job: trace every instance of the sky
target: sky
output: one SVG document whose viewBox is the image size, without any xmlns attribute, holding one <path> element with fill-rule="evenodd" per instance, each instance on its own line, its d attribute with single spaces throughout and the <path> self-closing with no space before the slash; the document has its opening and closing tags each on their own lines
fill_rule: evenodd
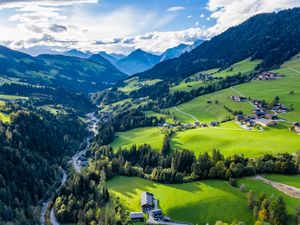
<svg viewBox="0 0 300 225">
<path fill-rule="evenodd" d="M 181 43 L 191 44 L 198 39 L 209 39 L 221 33 L 232 26 L 238 25 L 252 16 L 261 13 L 278 11 L 284 9 L 300 6 L 300 0 L 0 0 L 0 44 L 18 50 L 30 49 L 43 52 L 62 51 L 73 49 L 96 52 L 102 51 L 127 54 L 132 51 L 139 48 L 149 52 L 158 53 L 162 52 Z"/>
</svg>

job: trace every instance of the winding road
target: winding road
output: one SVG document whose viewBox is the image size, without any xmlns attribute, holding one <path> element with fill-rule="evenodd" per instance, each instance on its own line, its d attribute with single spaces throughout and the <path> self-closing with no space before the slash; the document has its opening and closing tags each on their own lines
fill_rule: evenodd
<svg viewBox="0 0 300 225">
<path fill-rule="evenodd" d="M 75 154 L 72 158 L 72 164 L 74 169 L 76 173 L 80 173 L 81 171 L 81 166 L 78 162 L 78 158 L 86 153 L 90 146 L 92 138 L 96 136 L 98 132 L 97 131 L 97 125 L 99 121 L 97 117 L 96 118 L 95 113 L 89 113 L 88 115 L 87 113 L 88 123 L 88 129 L 92 134 L 91 136 L 87 137 L 86 142 L 87 140 L 87 145 L 85 149 Z M 42 211 L 41 212 L 40 223 L 41 225 L 45 225 L 45 219 L 47 210 L 51 201 L 52 197 L 43 203 Z M 54 210 L 55 209 L 51 208 L 50 213 L 50 221 L 52 225 L 60 225 L 55 215 Z M 66 183 L 67 179 L 67 173 L 62 168 L 63 176 L 61 180 L 61 184 L 60 186 L 56 191 L 56 193 L 58 193 L 61 187 Z"/>
<path fill-rule="evenodd" d="M 174 109 L 179 112 L 188 116 L 194 119 L 196 123 L 197 122 L 200 122 L 196 117 L 179 109 L 175 106 Z"/>
</svg>

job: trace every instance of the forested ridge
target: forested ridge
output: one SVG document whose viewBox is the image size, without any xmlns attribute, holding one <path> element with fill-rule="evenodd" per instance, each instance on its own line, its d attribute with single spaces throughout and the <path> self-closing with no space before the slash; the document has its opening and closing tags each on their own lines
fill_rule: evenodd
<svg viewBox="0 0 300 225">
<path fill-rule="evenodd" d="M 50 186 L 54 184 L 61 175 L 61 171 L 58 168 L 65 156 L 69 156 L 78 150 L 81 143 L 86 134 L 85 127 L 76 117 L 66 116 L 56 117 L 44 111 L 38 111 L 34 112 L 25 110 L 19 110 L 13 116 L 11 124 L 0 123 L 0 217 L 0 221 L 5 222 L 12 222 L 15 224 L 39 224 L 39 210 L 42 199 L 49 190 Z"/>
</svg>

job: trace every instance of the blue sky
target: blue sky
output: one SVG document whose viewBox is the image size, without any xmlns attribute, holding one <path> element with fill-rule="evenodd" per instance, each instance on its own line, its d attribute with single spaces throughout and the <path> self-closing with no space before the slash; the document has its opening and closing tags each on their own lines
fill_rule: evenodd
<svg viewBox="0 0 300 225">
<path fill-rule="evenodd" d="M 122 53 L 128 53 L 138 48 L 153 52 L 161 52 L 182 43 L 190 44 L 198 39 L 208 39 L 223 32 L 230 27 L 238 24 L 258 13 L 278 11 L 278 10 L 300 6 L 300 0 L 0 0 L 0 32 L 5 35 L 0 35 L 0 44 L 16 49 L 31 49 L 48 52 L 52 50 L 61 51 L 75 48 L 84 51 L 102 51 Z"/>
</svg>

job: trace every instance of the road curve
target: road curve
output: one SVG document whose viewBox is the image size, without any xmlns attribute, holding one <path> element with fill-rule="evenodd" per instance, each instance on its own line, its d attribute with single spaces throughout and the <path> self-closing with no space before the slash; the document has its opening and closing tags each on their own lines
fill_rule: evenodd
<svg viewBox="0 0 300 225">
<path fill-rule="evenodd" d="M 175 106 L 174 109 L 179 112 L 188 116 L 194 119 L 196 121 L 194 122 L 199 122 L 199 120 L 194 116 L 179 109 Z"/>
</svg>

